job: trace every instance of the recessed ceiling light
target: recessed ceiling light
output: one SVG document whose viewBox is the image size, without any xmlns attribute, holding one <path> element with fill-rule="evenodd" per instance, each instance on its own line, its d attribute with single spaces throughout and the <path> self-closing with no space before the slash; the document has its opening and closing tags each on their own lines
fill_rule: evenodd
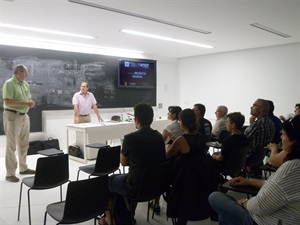
<svg viewBox="0 0 300 225">
<path fill-rule="evenodd" d="M 214 48 L 214 47 L 210 45 L 206 45 L 198 43 L 188 41 L 177 39 L 167 37 L 153 34 L 145 33 L 131 30 L 123 29 L 119 31 L 121 31 L 122 32 L 135 35 L 142 36 L 150 38 L 152 38 L 167 41 L 179 43 L 189 45 L 205 48 Z"/>
<path fill-rule="evenodd" d="M 252 23 L 254 24 L 249 24 L 252 26 L 266 31 L 286 38 L 291 37 L 290 35 L 280 32 L 268 27 L 262 25 L 257 23 Z"/>
<path fill-rule="evenodd" d="M 45 29 L 37 28 L 33 27 L 29 27 L 17 25 L 11 24 L 0 23 L 0 27 L 2 27 L 14 29 L 26 30 L 43 33 L 47 33 L 60 35 L 76 37 L 90 39 L 95 39 L 96 37 L 85 35 L 78 34 L 65 32 L 58 31 Z"/>
</svg>

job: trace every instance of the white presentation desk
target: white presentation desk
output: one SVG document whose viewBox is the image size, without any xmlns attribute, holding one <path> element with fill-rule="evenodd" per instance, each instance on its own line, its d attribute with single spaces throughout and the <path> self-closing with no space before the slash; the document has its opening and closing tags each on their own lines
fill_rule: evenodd
<svg viewBox="0 0 300 225">
<path fill-rule="evenodd" d="M 67 145 L 66 149 L 68 149 L 68 146 L 74 144 L 78 145 L 82 151 L 84 158 L 80 158 L 72 156 L 68 156 L 72 159 L 83 163 L 87 163 L 87 160 L 95 159 L 97 157 L 98 149 L 85 147 L 87 144 L 96 143 L 101 143 L 105 144 L 107 140 L 120 139 L 125 137 L 123 136 L 129 133 L 136 131 L 135 126 L 133 122 L 102 122 L 98 123 L 93 123 L 71 124 L 66 124 L 67 140 Z M 159 120 L 154 120 L 151 127 L 161 133 L 166 124 L 170 123 L 170 121 L 163 119 L 157 119 Z"/>
</svg>

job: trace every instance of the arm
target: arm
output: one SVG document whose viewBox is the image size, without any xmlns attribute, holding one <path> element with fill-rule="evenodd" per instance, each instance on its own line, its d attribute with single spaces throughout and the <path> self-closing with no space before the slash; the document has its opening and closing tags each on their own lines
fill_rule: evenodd
<svg viewBox="0 0 300 225">
<path fill-rule="evenodd" d="M 162 135 L 165 142 L 166 141 L 168 137 L 169 132 L 165 129 L 162 131 Z"/>
<path fill-rule="evenodd" d="M 120 162 L 122 166 L 129 166 L 129 162 L 128 158 L 121 153 L 120 154 Z"/>
<path fill-rule="evenodd" d="M 270 164 L 275 167 L 280 167 L 283 163 L 284 160 L 287 155 L 285 151 L 283 149 L 282 151 L 278 153 L 278 150 L 273 152 L 271 149 L 270 161 Z"/>
<path fill-rule="evenodd" d="M 35 105 L 34 101 L 31 100 L 31 99 L 27 101 L 16 101 L 9 99 L 4 99 L 4 102 L 6 106 L 15 107 L 22 106 L 26 106 L 30 108 L 33 108 Z"/>
<path fill-rule="evenodd" d="M 219 151 L 218 153 L 214 153 L 212 156 L 212 158 L 218 161 L 222 161 L 223 159 L 223 157 Z"/>
<path fill-rule="evenodd" d="M 263 180 L 255 179 L 248 179 L 241 177 L 235 177 L 237 178 L 233 178 L 230 183 L 233 186 L 251 186 L 257 188 L 261 188 L 263 186 L 264 182 Z"/>
<path fill-rule="evenodd" d="M 184 154 L 188 153 L 190 150 L 188 145 L 184 137 L 183 136 L 179 136 L 179 137 L 175 139 L 173 143 L 171 145 L 169 144 L 166 145 L 166 158 L 168 159 L 175 155 L 179 152 L 183 153 Z"/>
<path fill-rule="evenodd" d="M 95 105 L 94 103 L 93 108 L 93 109 L 95 113 L 97 116 L 99 122 L 103 121 L 102 117 L 101 117 L 96 103 Z"/>
<path fill-rule="evenodd" d="M 78 105 L 74 105 L 74 109 L 75 117 L 74 123 L 79 123 L 79 112 Z"/>
</svg>

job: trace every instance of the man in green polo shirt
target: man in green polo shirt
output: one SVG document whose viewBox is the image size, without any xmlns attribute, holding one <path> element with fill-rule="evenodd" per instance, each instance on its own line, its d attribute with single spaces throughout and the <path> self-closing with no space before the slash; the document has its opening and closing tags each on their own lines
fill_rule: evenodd
<svg viewBox="0 0 300 225">
<path fill-rule="evenodd" d="M 15 176 L 16 174 L 17 165 L 19 162 L 19 169 L 20 174 L 35 174 L 35 171 L 28 168 L 26 161 L 27 152 L 29 145 L 30 124 L 30 120 L 27 114 L 29 108 L 33 108 L 35 104 L 31 98 L 30 89 L 28 83 L 24 81 L 27 76 L 28 72 L 27 68 L 23 65 L 17 65 L 14 69 L 14 73 L 12 77 L 5 82 L 3 86 L 3 109 L 4 107 L 3 118 L 4 130 L 6 137 L 6 154 L 5 158 L 6 168 L 6 180 L 10 182 L 18 182 L 19 178 Z M 18 163 L 16 157 L 15 153 L 17 148 L 18 150 L 19 161 Z"/>
</svg>

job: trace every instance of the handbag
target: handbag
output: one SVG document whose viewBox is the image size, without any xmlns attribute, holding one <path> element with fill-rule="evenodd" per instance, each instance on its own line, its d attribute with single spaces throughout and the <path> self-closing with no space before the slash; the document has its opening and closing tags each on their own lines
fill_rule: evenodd
<svg viewBox="0 0 300 225">
<path fill-rule="evenodd" d="M 30 155 L 37 154 L 38 151 L 43 150 L 43 146 L 42 141 L 31 141 L 30 143 L 29 141 L 29 146 L 28 148 L 27 155 Z"/>
<path fill-rule="evenodd" d="M 53 148 L 59 150 L 60 150 L 59 141 L 58 139 L 53 139 L 51 136 L 49 139 L 42 142 L 43 148 L 44 149 L 49 149 Z"/>
<path fill-rule="evenodd" d="M 75 145 L 70 145 L 68 148 L 68 154 L 75 157 L 82 158 L 83 158 L 83 155 L 79 146 Z"/>
</svg>

